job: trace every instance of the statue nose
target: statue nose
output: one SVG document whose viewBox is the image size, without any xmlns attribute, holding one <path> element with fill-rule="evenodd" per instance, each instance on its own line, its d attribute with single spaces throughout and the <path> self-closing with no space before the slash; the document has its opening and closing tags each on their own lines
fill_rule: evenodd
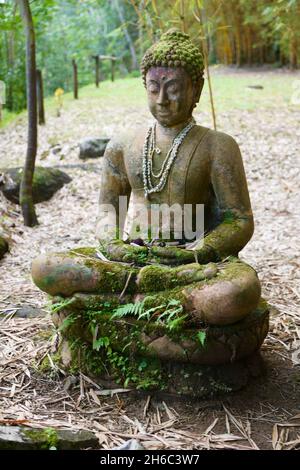
<svg viewBox="0 0 300 470">
<path fill-rule="evenodd" d="M 166 93 L 164 89 L 162 87 L 161 89 L 157 100 L 157 104 L 160 105 L 164 106 L 164 105 L 168 104 L 168 98 Z"/>
</svg>

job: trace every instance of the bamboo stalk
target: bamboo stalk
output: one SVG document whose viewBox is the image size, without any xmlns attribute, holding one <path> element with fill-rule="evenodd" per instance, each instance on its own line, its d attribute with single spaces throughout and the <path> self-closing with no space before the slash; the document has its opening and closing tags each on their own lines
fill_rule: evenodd
<svg viewBox="0 0 300 470">
<path fill-rule="evenodd" d="M 195 4 L 197 9 L 197 15 L 194 11 L 194 15 L 200 26 L 200 32 L 201 36 L 200 38 L 202 46 L 204 61 L 205 70 L 206 70 L 209 89 L 210 102 L 211 106 L 211 110 L 214 130 L 217 130 L 216 116 L 214 102 L 212 87 L 211 79 L 210 74 L 208 56 L 208 49 L 207 40 L 204 29 L 203 22 L 203 16 L 199 5 L 199 1 L 197 0 Z"/>
</svg>

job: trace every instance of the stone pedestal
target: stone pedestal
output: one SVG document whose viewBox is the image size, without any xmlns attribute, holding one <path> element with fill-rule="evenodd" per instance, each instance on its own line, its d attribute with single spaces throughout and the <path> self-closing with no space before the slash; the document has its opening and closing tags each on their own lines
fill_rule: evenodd
<svg viewBox="0 0 300 470">
<path fill-rule="evenodd" d="M 54 358 L 60 362 L 60 366 L 72 372 L 80 370 L 93 376 L 95 380 L 99 379 L 100 383 L 110 383 L 110 386 L 134 388 L 141 390 L 156 390 L 179 395 L 187 395 L 199 398 L 225 392 L 235 391 L 245 386 L 250 378 L 262 374 L 263 366 L 259 353 L 260 347 L 268 332 L 269 310 L 265 301 L 261 300 L 259 307 L 241 321 L 234 324 L 220 327 L 192 323 L 187 317 L 177 324 L 163 320 L 163 317 L 156 316 L 143 320 L 131 314 L 114 315 L 115 308 L 101 296 L 85 294 L 76 294 L 68 299 L 54 298 L 52 317 L 61 334 L 61 340 L 58 352 Z"/>
</svg>

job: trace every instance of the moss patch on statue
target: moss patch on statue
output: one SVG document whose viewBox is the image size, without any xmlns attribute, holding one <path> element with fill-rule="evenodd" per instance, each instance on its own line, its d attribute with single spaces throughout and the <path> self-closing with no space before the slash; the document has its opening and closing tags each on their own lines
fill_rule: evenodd
<svg viewBox="0 0 300 470">
<path fill-rule="evenodd" d="M 106 377 L 125 387 L 132 386 L 137 389 L 154 389 L 165 390 L 170 388 L 169 363 L 181 365 L 183 371 L 190 367 L 194 374 L 198 364 L 200 368 L 204 365 L 227 362 L 240 350 L 243 357 L 243 348 L 246 343 L 246 353 L 259 347 L 268 330 L 267 307 L 263 302 L 249 318 L 238 324 L 222 327 L 195 324 L 192 318 L 185 313 L 181 300 L 173 298 L 167 300 L 161 297 L 161 305 L 155 296 L 148 295 L 142 301 L 116 306 L 115 302 L 108 301 L 99 303 L 100 297 L 81 294 L 77 294 L 70 303 L 63 299 L 56 298 L 53 307 L 53 319 L 62 335 L 68 342 L 71 352 L 69 369 L 74 373 L 81 370 L 96 377 Z M 82 307 L 89 304 L 89 309 Z M 95 297 L 93 304 L 91 297 Z"/>
<path fill-rule="evenodd" d="M 203 77 L 204 64 L 203 63 L 203 56 L 199 50 L 190 40 L 188 35 L 174 28 L 173 28 L 163 34 L 160 40 L 149 49 L 147 51 L 143 57 L 141 67 L 144 83 L 147 72 L 151 67 L 161 66 L 168 67 L 181 67 L 185 69 L 191 77 L 193 82 L 196 83 Z"/>
</svg>

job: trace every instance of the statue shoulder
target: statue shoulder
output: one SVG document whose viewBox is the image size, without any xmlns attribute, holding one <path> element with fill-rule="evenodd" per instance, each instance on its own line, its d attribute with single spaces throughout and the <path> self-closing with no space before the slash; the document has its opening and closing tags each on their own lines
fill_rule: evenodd
<svg viewBox="0 0 300 470">
<path fill-rule="evenodd" d="M 210 155 L 212 159 L 219 158 L 223 159 L 231 158 L 236 155 L 240 159 L 240 151 L 239 146 L 235 139 L 230 135 L 223 132 L 217 131 L 199 126 L 198 127 L 200 133 L 204 134 L 202 139 L 203 143 Z"/>
<path fill-rule="evenodd" d="M 107 147 L 108 150 L 120 151 L 125 155 L 129 150 L 131 152 L 134 147 L 139 144 L 144 142 L 148 127 L 144 126 L 143 127 L 127 129 L 112 138 L 109 143 Z"/>
</svg>

